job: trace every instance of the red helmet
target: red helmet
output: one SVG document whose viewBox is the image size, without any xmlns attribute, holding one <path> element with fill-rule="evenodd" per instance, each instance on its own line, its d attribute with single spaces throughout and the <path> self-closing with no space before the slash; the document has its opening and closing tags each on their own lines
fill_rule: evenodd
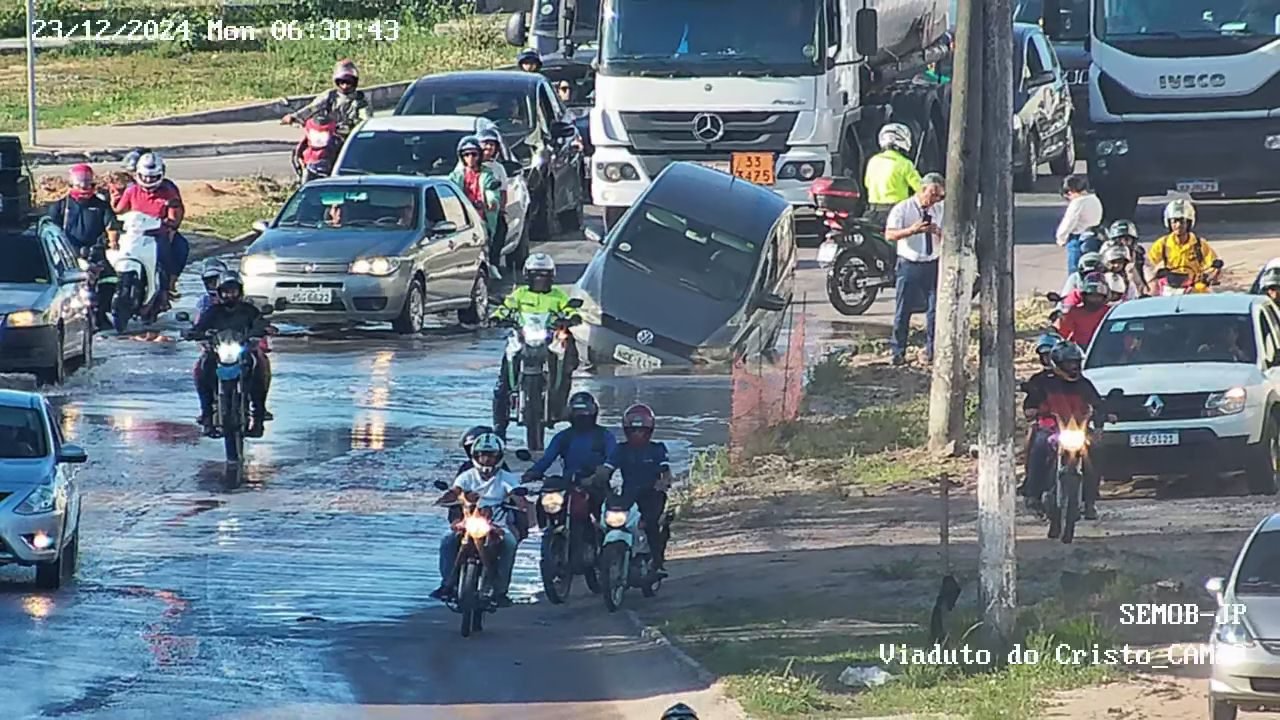
<svg viewBox="0 0 1280 720">
<path fill-rule="evenodd" d="M 629 407 L 624 413 L 622 421 L 624 432 L 635 429 L 643 429 L 651 431 L 656 427 L 656 416 L 650 407 L 644 404 L 636 404 Z"/>
</svg>

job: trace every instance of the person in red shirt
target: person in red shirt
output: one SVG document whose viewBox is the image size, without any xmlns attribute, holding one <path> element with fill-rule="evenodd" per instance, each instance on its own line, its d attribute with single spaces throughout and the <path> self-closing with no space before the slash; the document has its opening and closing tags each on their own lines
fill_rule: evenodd
<svg viewBox="0 0 1280 720">
<path fill-rule="evenodd" d="M 165 179 L 165 166 L 163 160 L 155 153 L 146 153 L 138 159 L 134 183 L 125 189 L 113 209 L 117 217 L 129 212 L 139 212 L 163 221 L 162 234 L 157 237 L 158 264 L 164 269 L 170 298 L 178 298 L 177 283 L 187 259 L 187 253 L 176 247 L 179 236 L 177 232 L 185 215 L 185 209 L 180 192 L 175 184 Z"/>
<path fill-rule="evenodd" d="M 1066 340 L 1073 342 L 1086 349 L 1111 307 L 1107 304 L 1109 289 L 1100 277 L 1091 276 L 1086 278 L 1081 289 L 1083 303 L 1071 308 L 1059 317 L 1056 326 L 1060 335 Z"/>
</svg>

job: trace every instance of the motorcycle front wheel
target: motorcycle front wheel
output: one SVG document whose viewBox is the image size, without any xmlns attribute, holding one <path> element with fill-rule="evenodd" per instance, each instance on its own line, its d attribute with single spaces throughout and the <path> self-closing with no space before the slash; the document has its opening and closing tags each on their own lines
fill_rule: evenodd
<svg viewBox="0 0 1280 720">
<path fill-rule="evenodd" d="M 844 250 L 836 259 L 827 276 L 826 288 L 829 300 L 836 310 L 845 316 L 855 316 L 863 314 L 871 307 L 878 295 L 878 287 L 858 288 L 857 282 L 870 276 L 865 261 L 852 250 Z"/>
<path fill-rule="evenodd" d="M 1061 517 L 1061 543 L 1068 544 L 1073 543 L 1075 527 L 1081 515 L 1081 506 L 1082 478 L 1079 473 L 1071 470 L 1064 470 L 1059 473 L 1057 507 Z"/>
<path fill-rule="evenodd" d="M 615 612 L 622 607 L 628 583 L 626 563 L 628 554 L 631 550 L 622 542 L 612 542 L 605 545 L 600 554 L 600 576 L 601 590 L 607 609 L 611 612 Z"/>
<path fill-rule="evenodd" d="M 224 442 L 224 452 L 227 464 L 240 463 L 243 458 L 244 439 L 243 408 L 243 399 L 238 387 L 223 387 L 219 395 L 219 417 L 222 422 L 222 431 Z"/>
<path fill-rule="evenodd" d="M 572 589 L 573 573 L 567 557 L 569 543 L 563 534 L 548 530 L 543 536 L 541 551 L 540 570 L 545 593 L 552 604 L 561 604 L 567 600 Z"/>
<path fill-rule="evenodd" d="M 482 629 L 481 620 L 484 610 L 480 593 L 480 574 L 482 569 L 479 563 L 468 562 L 463 566 L 460 578 L 458 596 L 458 605 L 461 612 L 461 625 L 460 629 L 462 637 L 469 637 L 473 631 L 478 631 Z"/>
<path fill-rule="evenodd" d="M 545 426 L 546 391 L 544 378 L 537 375 L 530 375 L 522 378 L 523 388 L 523 394 L 521 411 L 523 424 L 526 432 L 526 446 L 531 451 L 539 451 L 544 449 L 543 445 Z"/>
</svg>

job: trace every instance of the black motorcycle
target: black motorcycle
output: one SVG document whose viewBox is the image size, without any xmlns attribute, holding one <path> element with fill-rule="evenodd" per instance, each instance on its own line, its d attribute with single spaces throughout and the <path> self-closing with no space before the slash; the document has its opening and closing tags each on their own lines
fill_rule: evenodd
<svg viewBox="0 0 1280 720">
<path fill-rule="evenodd" d="M 497 611 L 496 605 L 492 602 L 492 590 L 502 544 L 503 534 L 509 530 L 493 520 L 492 509 L 478 507 L 479 497 L 473 492 L 447 500 L 442 498 L 437 504 L 447 507 L 461 506 L 462 516 L 450 529 L 460 538 L 458 554 L 454 564 L 454 576 L 445 580 L 455 591 L 444 602 L 450 610 L 461 615 L 461 636 L 468 637 L 474 632 L 483 631 L 483 614 Z M 451 484 L 437 480 L 433 486 L 447 493 L 451 488 Z M 518 487 L 510 494 L 515 497 L 527 496 L 528 488 Z M 505 512 L 519 512 L 515 505 L 507 503 L 500 507 Z"/>
<path fill-rule="evenodd" d="M 81 248 L 80 255 L 88 264 L 86 272 L 90 297 L 91 311 L 96 331 L 112 327 L 112 319 L 107 310 L 112 307 L 112 301 L 118 280 L 106 257 L 106 246 L 102 242 L 92 246 Z"/>
<path fill-rule="evenodd" d="M 517 418 L 520 425 L 525 426 L 527 448 L 536 451 L 544 449 L 545 429 L 554 422 L 549 400 L 553 391 L 563 383 L 571 382 L 571 376 L 566 370 L 566 343 L 572 342 L 568 329 L 571 321 L 546 314 L 526 313 L 510 323 L 512 329 L 505 351 L 509 360 L 507 384 L 511 392 L 507 405 L 508 417 Z M 557 368 L 559 372 L 553 377 L 550 372 L 550 358 L 553 353 L 558 356 Z M 506 425 L 499 416 L 499 408 L 495 407 L 494 425 Z M 571 307 L 578 308 L 583 304 L 580 298 L 569 302 Z M 520 360 L 519 364 L 514 361 L 517 356 Z"/>
<path fill-rule="evenodd" d="M 549 601 L 554 604 L 563 603 L 569 596 L 575 576 L 582 575 L 591 593 L 600 593 L 596 564 L 597 551 L 601 541 L 599 530 L 592 518 L 592 500 L 588 487 L 595 473 L 581 473 L 575 478 L 552 476 L 544 478 L 537 507 L 537 522 L 542 531 L 540 570 L 545 592 Z"/>
<path fill-rule="evenodd" d="M 217 389 L 214 407 L 213 436 L 223 438 L 226 462 L 237 464 L 243 462 L 245 436 L 250 424 L 250 395 L 257 362 L 254 350 L 263 340 L 244 331 L 234 330 L 211 330 L 204 335 L 203 346 L 208 362 L 216 362 Z M 180 322 L 190 321 L 189 315 L 184 312 L 176 315 Z M 271 315 L 274 308 L 264 307 L 260 311 L 263 316 Z"/>
<path fill-rule="evenodd" d="M 883 227 L 861 216 L 866 206 L 855 181 L 846 177 L 821 178 L 813 183 L 810 194 L 827 230 L 825 239 L 818 249 L 818 265 L 826 271 L 826 287 L 829 300 L 841 314 L 854 316 L 864 314 L 874 302 L 881 288 L 894 286 L 896 279 L 897 248 L 884 238 Z"/>
</svg>

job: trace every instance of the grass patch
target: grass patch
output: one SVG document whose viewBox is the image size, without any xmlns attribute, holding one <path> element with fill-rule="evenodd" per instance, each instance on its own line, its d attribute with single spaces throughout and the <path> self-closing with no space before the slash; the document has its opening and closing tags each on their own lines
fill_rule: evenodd
<svg viewBox="0 0 1280 720">
<path fill-rule="evenodd" d="M 370 85 L 406 80 L 435 72 L 495 66 L 509 62 L 511 51 L 495 28 L 476 23 L 463 23 L 461 32 L 433 35 L 432 25 L 402 22 L 396 42 L 368 40 L 337 42 L 314 40 L 250 43 L 222 43 L 213 49 L 199 49 L 177 44 L 143 47 L 84 44 L 41 52 L 37 68 L 40 126 L 48 128 L 109 124 L 327 90 L 329 72 L 336 58 L 353 57 L 360 65 L 363 83 Z M 24 58 L 21 54 L 0 56 L 8 71 L 0 75 L 0 131 L 11 132 L 26 126 Z"/>
<path fill-rule="evenodd" d="M 251 177 L 231 183 L 229 190 L 222 190 L 219 200 L 207 209 L 192 208 L 183 224 L 193 230 L 225 239 L 231 239 L 249 232 L 254 220 L 273 219 L 294 188 L 269 177 Z"/>
</svg>

